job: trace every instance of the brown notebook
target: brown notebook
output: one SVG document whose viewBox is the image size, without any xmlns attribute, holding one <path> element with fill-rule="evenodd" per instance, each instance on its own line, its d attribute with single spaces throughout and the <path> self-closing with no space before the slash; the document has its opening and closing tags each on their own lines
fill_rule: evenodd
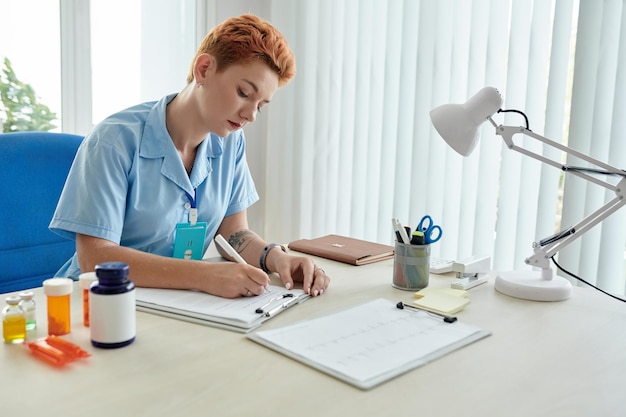
<svg viewBox="0 0 626 417">
<path fill-rule="evenodd" d="M 387 259 L 392 258 L 394 254 L 394 248 L 390 246 L 348 237 L 330 234 L 329 235 L 312 239 L 303 239 L 294 241 L 288 244 L 289 249 L 354 265 L 362 265 Z"/>
</svg>

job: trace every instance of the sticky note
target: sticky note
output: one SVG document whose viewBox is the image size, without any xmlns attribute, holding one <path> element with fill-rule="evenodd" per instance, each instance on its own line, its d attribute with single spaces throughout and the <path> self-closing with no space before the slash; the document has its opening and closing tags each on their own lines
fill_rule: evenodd
<svg viewBox="0 0 626 417">
<path fill-rule="evenodd" d="M 416 300 L 412 301 L 414 305 L 420 308 L 446 315 L 452 315 L 460 311 L 470 303 L 470 299 L 467 296 L 467 291 L 449 288 L 428 288 L 428 287 L 415 293 Z"/>
<path fill-rule="evenodd" d="M 459 289 L 448 288 L 446 287 L 442 288 L 434 287 L 427 287 L 420 290 L 414 294 L 414 297 L 419 299 L 429 294 L 440 294 L 459 297 L 467 297 L 467 291 Z"/>
</svg>

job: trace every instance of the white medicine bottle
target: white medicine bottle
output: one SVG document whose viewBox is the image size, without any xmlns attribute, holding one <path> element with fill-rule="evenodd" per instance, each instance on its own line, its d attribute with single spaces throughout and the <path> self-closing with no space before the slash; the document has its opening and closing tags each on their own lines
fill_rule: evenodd
<svg viewBox="0 0 626 417">
<path fill-rule="evenodd" d="M 91 341 L 93 346 L 107 349 L 123 347 L 132 343 L 136 338 L 135 285 L 128 277 L 129 271 L 128 264 L 121 262 L 107 262 L 96 265 L 95 270 L 97 281 L 90 286 L 89 308 Z"/>
</svg>

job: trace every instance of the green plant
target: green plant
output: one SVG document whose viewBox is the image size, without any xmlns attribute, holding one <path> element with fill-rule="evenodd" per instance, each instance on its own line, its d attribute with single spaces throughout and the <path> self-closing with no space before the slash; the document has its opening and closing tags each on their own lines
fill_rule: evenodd
<svg viewBox="0 0 626 417">
<path fill-rule="evenodd" d="M 39 102 L 34 90 L 31 86 L 20 81 L 17 77 L 13 69 L 9 59 L 4 57 L 4 66 L 0 75 L 0 98 L 2 105 L 0 108 L 0 115 L 5 114 L 1 119 L 6 119 L 2 126 L 2 131 L 6 133 L 20 131 L 48 131 L 57 127 L 53 123 L 57 118 L 56 114 L 50 110 L 47 106 Z"/>
</svg>

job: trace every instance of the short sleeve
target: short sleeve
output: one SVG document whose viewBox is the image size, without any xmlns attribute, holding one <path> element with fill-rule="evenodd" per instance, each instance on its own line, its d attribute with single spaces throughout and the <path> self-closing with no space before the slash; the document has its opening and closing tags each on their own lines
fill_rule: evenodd
<svg viewBox="0 0 626 417">
<path fill-rule="evenodd" d="M 130 169 L 131 159 L 126 149 L 118 144 L 124 142 L 116 140 L 120 132 L 105 126 L 92 132 L 80 146 L 62 192 L 49 228 L 56 233 L 74 239 L 76 233 L 84 234 L 119 243 L 123 229 L 128 181 L 127 176 Z"/>
</svg>

